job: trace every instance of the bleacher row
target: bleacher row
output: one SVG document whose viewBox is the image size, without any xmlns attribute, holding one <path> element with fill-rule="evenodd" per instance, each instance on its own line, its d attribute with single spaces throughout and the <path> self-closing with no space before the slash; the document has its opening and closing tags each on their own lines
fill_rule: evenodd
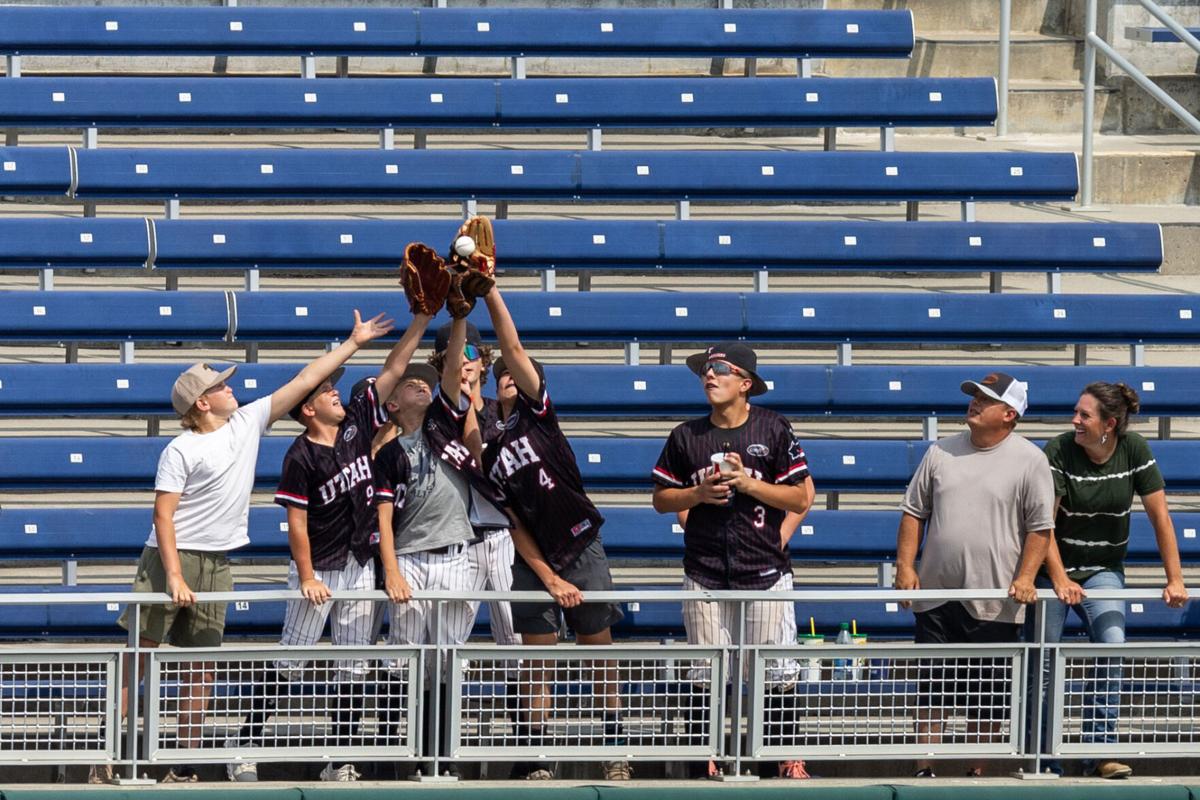
<svg viewBox="0 0 1200 800">
<path fill-rule="evenodd" d="M 514 292 L 509 305 L 529 342 L 696 342 L 737 337 L 764 343 L 835 342 L 889 342 L 1126 343 L 1193 343 L 1200 331 L 1200 302 L 1194 295 L 936 295 L 889 293 L 812 293 L 800 299 L 784 293 L 679 292 L 680 293 L 609 292 Z M 273 342 L 315 342 L 341 338 L 354 309 L 388 311 L 405 324 L 404 298 L 399 291 L 330 291 L 310 294 L 282 291 L 199 291 L 164 294 L 84 291 L 8 292 L 0 297 L 0 336 L 10 342 L 116 341 Z M 485 313 L 478 309 L 471 318 L 485 335 L 492 333 Z"/>
<path fill-rule="evenodd" d="M 20 77 L 21 57 L 38 55 L 243 54 L 299 56 L 309 77 L 315 55 L 445 56 L 908 57 L 913 45 L 912 15 L 901 12 L 462 9 L 176 9 L 0 7 L 0 52 L 9 55 L 9 79 L 0 81 L 0 129 L 61 131 L 78 128 L 312 130 L 368 128 L 413 130 L 806 128 L 990 126 L 997 110 L 992 78 L 819 79 L 746 78 L 560 79 Z M 0 147 L 0 196 L 128 200 L 416 200 L 572 202 L 1029 202 L 1070 201 L 1079 187 L 1072 153 L 963 153 L 605 150 L 593 136 L 588 151 L 556 150 Z M 506 294 L 524 338 L 533 343 L 696 343 L 732 337 L 773 344 L 870 342 L 1124 344 L 1135 346 L 1133 368 L 1021 368 L 1035 388 L 1032 415 L 1065 415 L 1085 382 L 1100 378 L 1133 381 L 1153 416 L 1200 415 L 1185 369 L 1140 367 L 1144 344 L 1196 342 L 1197 304 L 1192 295 L 1042 295 L 732 292 L 542 292 Z M 1158 225 L 711 220 L 518 220 L 497 221 L 501 269 L 612 271 L 1009 271 L 1154 272 L 1164 260 Z M 440 247 L 451 239 L 457 220 L 84 219 L 0 219 L 0 268 L 22 270 L 304 270 L 345 275 L 394 268 L 405 243 L 419 239 Z M 0 297 L 0 343 L 28 345 L 89 342 L 322 343 L 344 335 L 351 310 L 402 312 L 399 291 L 96 291 L 5 292 Z M 548 375 L 563 415 L 610 420 L 616 437 L 572 437 L 585 482 L 593 489 L 645 493 L 662 438 L 622 437 L 621 421 L 631 417 L 675 418 L 703 412 L 684 366 L 553 365 Z M 957 384 L 977 367 L 764 367 L 773 387 L 764 402 L 790 415 L 885 418 L 959 415 L 964 401 Z M 39 364 L 0 366 L 0 416 L 160 417 L 179 363 L 167 364 Z M 0 438 L 0 491 L 100 492 L 150 489 L 162 437 L 20 437 Z M 11 559 L 132 559 L 150 527 L 146 508 L 51 507 L 0 512 L 0 553 Z M 872 438 L 805 441 L 819 491 L 876 493 L 902 490 L 929 442 Z M 894 555 L 895 512 L 814 511 L 792 542 L 796 560 L 878 562 Z M 672 520 L 643 507 L 609 506 L 604 534 L 613 556 L 631 561 L 678 560 L 682 541 Z M 1 636 L 112 634 L 115 608 L 14 608 L 0 618 Z M 1193 441 L 1161 441 L 1154 446 L 1172 492 L 1200 492 L 1200 448 Z M 912 620 L 896 607 L 803 610 L 829 626 L 850 613 L 872 632 L 904 636 Z M 247 559 L 286 556 L 286 534 L 277 508 L 254 508 Z M 630 612 L 619 634 L 638 636 L 678 635 L 678 609 L 649 606 Z M 243 402 L 282 383 L 296 364 L 247 364 L 235 380 Z M 1132 633 L 1185 632 L 1200 620 L 1149 605 L 1131 616 Z M 274 634 L 280 626 L 278 603 L 231 608 L 233 632 Z M 265 440 L 257 474 L 260 486 L 273 487 L 288 436 Z M 1153 536 L 1139 519 L 1131 559 L 1154 560 Z M 1197 514 L 1177 516 L 1184 553 L 1196 553 Z M 489 319 L 478 310 L 472 319 L 489 336 Z"/>
<path fill-rule="evenodd" d="M 411 199 L 581 201 L 676 201 L 681 200 L 764 201 L 1060 201 L 1073 199 L 1079 185 L 1073 154 L 1037 153 L 908 153 L 637 151 L 303 150 L 16 148 L 0 148 L 0 193 L 124 200 L 214 198 L 249 200 L 294 199 Z"/>
</svg>

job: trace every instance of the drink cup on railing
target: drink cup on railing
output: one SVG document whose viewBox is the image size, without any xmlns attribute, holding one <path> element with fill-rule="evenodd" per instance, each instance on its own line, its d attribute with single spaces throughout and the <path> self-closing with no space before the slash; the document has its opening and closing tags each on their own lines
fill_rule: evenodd
<svg viewBox="0 0 1200 800">
<path fill-rule="evenodd" d="M 865 656 L 863 657 L 857 657 L 852 660 L 851 671 L 852 680 L 856 681 L 861 681 L 868 676 L 867 664 L 868 660 Z M 852 635 L 852 644 L 858 646 L 867 646 L 867 635 L 856 633 Z"/>
<path fill-rule="evenodd" d="M 821 659 L 817 657 L 810 657 L 802 662 L 801 679 L 806 682 L 814 683 L 821 681 Z M 797 643 L 805 647 L 812 647 L 824 645 L 824 636 L 820 634 L 813 634 L 798 634 Z"/>
</svg>

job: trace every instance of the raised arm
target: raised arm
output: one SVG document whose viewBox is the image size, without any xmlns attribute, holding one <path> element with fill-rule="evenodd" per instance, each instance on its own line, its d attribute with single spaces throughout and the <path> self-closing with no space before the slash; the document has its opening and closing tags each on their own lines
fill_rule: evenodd
<svg viewBox="0 0 1200 800">
<path fill-rule="evenodd" d="M 382 313 L 364 322 L 356 308 L 354 312 L 354 327 L 349 337 L 336 348 L 314 360 L 300 371 L 297 376 L 271 395 L 270 423 L 275 422 L 314 391 L 339 367 L 344 363 L 363 345 L 390 332 L 394 321 L 385 318 Z"/>
<path fill-rule="evenodd" d="M 376 380 L 376 392 L 380 403 L 386 402 L 404 374 L 432 318 L 425 314 L 414 314 L 410 323 L 398 342 L 392 348 Z"/>
<path fill-rule="evenodd" d="M 443 356 L 443 366 L 440 378 L 441 388 L 443 395 L 450 403 L 453 408 L 458 408 L 461 395 L 462 369 L 466 336 L 466 317 L 452 320 L 450 335 Z"/>
<path fill-rule="evenodd" d="M 505 364 L 518 388 L 529 397 L 536 396 L 540 382 L 538 374 L 520 341 L 517 329 L 502 297 L 499 287 L 495 286 L 486 296 L 485 299 Z"/>
</svg>

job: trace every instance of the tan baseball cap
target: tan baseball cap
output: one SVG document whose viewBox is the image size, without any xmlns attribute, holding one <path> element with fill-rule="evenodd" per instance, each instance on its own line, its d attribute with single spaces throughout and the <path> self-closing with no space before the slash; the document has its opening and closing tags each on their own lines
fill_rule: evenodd
<svg viewBox="0 0 1200 800">
<path fill-rule="evenodd" d="M 234 366 L 219 372 L 207 363 L 198 363 L 193 365 L 180 375 L 173 385 L 171 398 L 174 409 L 182 417 L 190 410 L 198 398 L 211 388 L 231 377 L 238 367 Z"/>
</svg>

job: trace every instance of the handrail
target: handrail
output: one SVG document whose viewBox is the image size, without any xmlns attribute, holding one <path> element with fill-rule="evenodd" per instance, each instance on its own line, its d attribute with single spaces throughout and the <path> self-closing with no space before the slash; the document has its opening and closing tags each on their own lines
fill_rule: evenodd
<svg viewBox="0 0 1200 800">
<path fill-rule="evenodd" d="M 586 592 L 586 600 L 598 602 L 667 602 L 688 600 L 746 602 L 763 600 L 841 603 L 846 602 L 889 602 L 951 600 L 992 600 L 1009 598 L 1006 589 L 932 589 L 910 590 L 849 588 L 836 590 L 750 591 L 726 590 L 623 590 Z M 111 592 L 0 593 L 0 607 L 8 605 L 72 605 L 98 603 L 161 605 L 174 602 L 168 594 L 123 591 Z M 283 601 L 303 598 L 298 590 L 261 590 L 257 591 L 195 592 L 196 602 Z M 539 602 L 551 596 L 545 591 L 494 591 L 471 592 L 471 600 L 490 601 Z M 1088 597 L 1094 599 L 1148 600 L 1161 599 L 1162 589 L 1147 587 L 1115 590 L 1089 590 Z M 364 591 L 338 591 L 334 600 L 388 600 L 387 594 L 380 590 Z M 462 600 L 462 593 L 442 591 L 414 591 L 412 599 L 437 601 Z M 1039 601 L 1053 600 L 1057 597 L 1052 589 L 1039 589 L 1037 593 Z M 1190 587 L 1189 596 L 1200 597 L 1200 587 Z"/>
<path fill-rule="evenodd" d="M 1088 0 L 1085 19 L 1084 108 L 1080 195 L 1082 208 L 1093 206 L 1095 86 L 1096 50 L 1101 52 L 1136 83 L 1193 131 L 1200 134 L 1200 119 L 1191 113 L 1118 52 L 1096 32 L 1097 0 Z M 1140 5 L 1162 22 L 1200 54 L 1200 42 L 1152 0 L 1136 0 Z"/>
</svg>

